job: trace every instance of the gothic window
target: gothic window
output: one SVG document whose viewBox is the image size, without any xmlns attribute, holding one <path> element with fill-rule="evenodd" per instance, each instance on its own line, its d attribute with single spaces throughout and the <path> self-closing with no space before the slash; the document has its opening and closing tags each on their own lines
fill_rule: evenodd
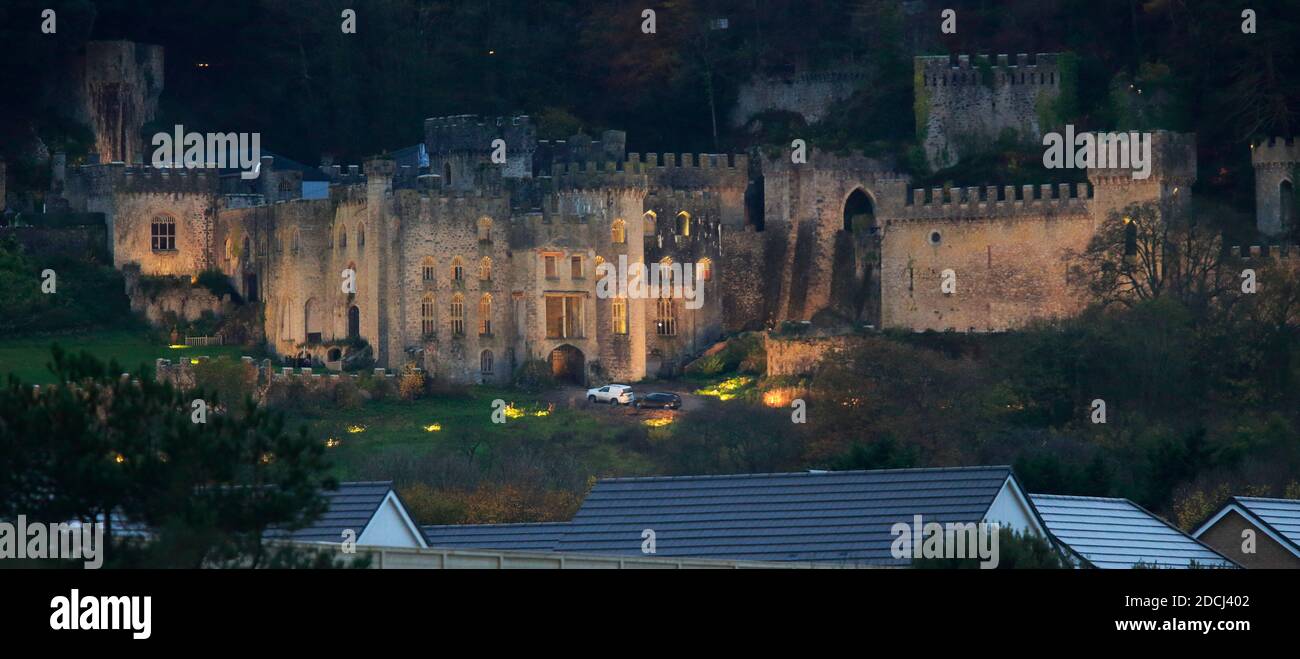
<svg viewBox="0 0 1300 659">
<path fill-rule="evenodd" d="M 451 329 L 454 336 L 463 336 L 465 332 L 464 307 L 464 299 L 462 295 L 458 293 L 453 296 L 450 309 Z"/>
<path fill-rule="evenodd" d="M 494 362 L 493 353 L 489 350 L 483 350 L 480 356 L 480 370 L 482 375 L 487 376 L 493 373 Z"/>
<path fill-rule="evenodd" d="M 363 249 L 365 246 L 365 231 L 364 224 L 358 226 L 357 237 L 357 245 L 359 249 Z"/>
<path fill-rule="evenodd" d="M 621 219 L 615 219 L 611 228 L 611 242 L 615 244 L 622 244 L 626 243 L 626 229 L 625 222 Z"/>
<path fill-rule="evenodd" d="M 655 235 L 655 223 L 657 216 L 653 210 L 649 210 L 644 213 L 643 219 L 644 231 L 643 230 L 644 235 Z"/>
<path fill-rule="evenodd" d="M 295 228 L 292 238 L 291 246 L 291 250 L 292 254 L 298 254 L 300 250 L 301 244 L 301 235 L 299 230 Z"/>
<path fill-rule="evenodd" d="M 700 260 L 697 265 L 697 279 L 701 281 L 708 281 L 712 280 L 713 262 L 707 257 Z"/>
<path fill-rule="evenodd" d="M 676 310 L 673 299 L 669 298 L 661 298 L 657 300 L 657 321 L 656 326 L 657 334 L 663 336 L 674 336 L 676 333 Z"/>
<path fill-rule="evenodd" d="M 612 300 L 612 330 L 614 334 L 624 335 L 628 333 L 627 298 L 617 297 Z"/>
<path fill-rule="evenodd" d="M 339 233 L 338 246 L 344 250 L 347 246 L 347 229 L 345 224 L 340 227 Z"/>
<path fill-rule="evenodd" d="M 151 223 L 151 245 L 153 251 L 176 251 L 176 221 L 169 216 L 159 215 L 154 217 Z"/>
<path fill-rule="evenodd" d="M 677 215 L 677 229 L 679 234 L 683 236 L 690 236 L 691 215 L 684 210 Z"/>
<path fill-rule="evenodd" d="M 429 336 L 433 334 L 435 329 L 434 318 L 434 297 L 430 294 L 425 294 L 422 299 L 420 309 L 421 334 L 425 336 Z"/>
<path fill-rule="evenodd" d="M 432 283 L 435 279 L 435 263 L 433 258 L 427 256 L 422 259 L 421 266 L 421 280 L 425 283 Z"/>
<path fill-rule="evenodd" d="M 481 217 L 478 221 L 478 240 L 481 242 L 490 242 L 491 240 L 492 219 L 485 217 Z"/>
<path fill-rule="evenodd" d="M 484 293 L 480 300 L 478 312 L 479 314 L 479 334 L 483 336 L 487 336 L 492 334 L 492 323 L 491 319 L 492 305 L 492 296 L 488 293 Z"/>
<path fill-rule="evenodd" d="M 462 282 L 464 274 L 463 261 L 459 256 L 452 259 L 451 268 L 451 275 L 454 282 Z"/>
<path fill-rule="evenodd" d="M 482 281 L 490 281 L 492 277 L 492 262 L 490 257 L 484 257 L 480 260 L 479 269 L 479 279 Z"/>
</svg>

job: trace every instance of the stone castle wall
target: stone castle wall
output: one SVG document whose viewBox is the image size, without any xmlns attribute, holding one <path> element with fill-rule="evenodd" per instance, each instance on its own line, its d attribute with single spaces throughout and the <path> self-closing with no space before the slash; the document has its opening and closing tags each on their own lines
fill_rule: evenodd
<svg viewBox="0 0 1300 659">
<path fill-rule="evenodd" d="M 1033 57 L 1021 53 L 1013 60 L 1006 55 L 998 55 L 994 61 L 986 56 L 959 56 L 955 62 L 947 56 L 917 57 L 914 61 L 918 135 L 932 169 L 940 169 L 956 164 L 963 153 L 991 143 L 1006 133 L 1022 141 L 1038 141 L 1049 126 L 1042 125 L 1061 92 L 1061 74 L 1058 54 L 1041 53 Z"/>
<path fill-rule="evenodd" d="M 783 111 L 800 115 L 809 124 L 819 122 L 834 105 L 847 99 L 863 85 L 867 78 L 861 72 L 845 71 L 831 71 L 820 73 L 807 73 L 784 77 L 755 78 L 742 84 L 739 88 L 736 103 L 729 117 L 729 124 L 733 129 L 745 126 L 751 118 L 768 111 Z"/>
<path fill-rule="evenodd" d="M 1251 146 L 1251 155 L 1255 174 L 1256 188 L 1256 207 L 1257 229 L 1267 236 L 1282 236 L 1295 229 L 1297 220 L 1295 189 L 1297 182 L 1297 168 L 1300 164 L 1300 145 L 1293 139 L 1271 138 Z"/>
</svg>

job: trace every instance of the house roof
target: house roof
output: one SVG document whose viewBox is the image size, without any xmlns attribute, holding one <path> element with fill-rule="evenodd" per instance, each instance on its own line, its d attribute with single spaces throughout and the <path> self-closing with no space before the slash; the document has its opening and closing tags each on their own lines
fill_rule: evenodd
<svg viewBox="0 0 1300 659">
<path fill-rule="evenodd" d="M 337 490 L 328 490 L 321 492 L 327 503 L 327 510 L 309 526 L 292 531 L 282 530 L 268 530 L 264 537 L 303 542 L 342 542 L 345 529 L 355 532 L 354 539 L 359 538 L 392 489 L 392 481 L 341 482 Z"/>
<path fill-rule="evenodd" d="M 1293 554 L 1300 557 L 1300 499 L 1287 499 L 1237 496 L 1232 498 L 1219 510 L 1197 528 L 1193 535 L 1199 537 L 1230 512 L 1235 511 L 1242 515 Z"/>
<path fill-rule="evenodd" d="M 422 530 L 428 546 L 442 548 L 463 548 L 530 551 L 552 551 L 564 530 L 570 525 L 567 521 L 546 523 L 499 524 L 423 526 Z"/>
<path fill-rule="evenodd" d="M 891 556 L 892 526 L 899 522 L 911 523 L 915 514 L 930 522 L 980 522 L 1011 475 L 1009 466 L 986 467 L 609 479 L 597 483 L 555 545 L 559 551 L 641 555 L 643 530 L 654 530 L 658 556 L 780 561 L 843 561 L 902 566 L 911 561 Z"/>
<path fill-rule="evenodd" d="M 1189 567 L 1193 563 L 1205 567 L 1236 567 L 1233 563 L 1213 550 L 1127 499 L 1031 494 L 1031 499 L 1053 537 L 1079 557 L 1098 568 L 1133 568 L 1140 564 L 1151 567 Z"/>
</svg>

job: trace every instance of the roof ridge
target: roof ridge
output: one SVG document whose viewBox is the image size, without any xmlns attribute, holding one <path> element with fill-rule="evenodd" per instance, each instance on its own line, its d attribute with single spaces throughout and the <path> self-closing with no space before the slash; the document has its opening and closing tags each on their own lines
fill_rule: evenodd
<svg viewBox="0 0 1300 659">
<path fill-rule="evenodd" d="M 1278 497 L 1258 497 L 1238 496 L 1234 496 L 1233 499 L 1244 501 L 1262 501 L 1285 502 L 1300 505 L 1300 499 L 1294 499 Z"/>
<path fill-rule="evenodd" d="M 889 473 L 894 474 L 971 471 L 1011 470 L 1010 465 L 978 465 L 977 466 L 937 467 L 861 470 L 810 470 L 794 472 L 768 472 L 737 474 L 698 475 L 676 476 L 650 476 L 605 478 L 599 479 L 597 483 L 628 482 L 680 481 L 718 479 L 740 479 L 745 478 L 815 476 L 873 474 Z"/>
<path fill-rule="evenodd" d="M 1079 495 L 1040 494 L 1031 493 L 1028 496 L 1032 498 L 1046 498 L 1075 500 L 1094 501 L 1102 501 L 1123 502 L 1133 504 L 1131 500 L 1125 497 L 1099 497 Z"/>
<path fill-rule="evenodd" d="M 450 524 L 418 525 L 422 529 L 447 529 L 452 528 L 457 529 L 472 528 L 476 529 L 489 528 L 518 528 L 528 526 L 566 526 L 572 523 L 569 521 L 559 521 L 555 522 L 528 522 L 506 523 L 472 524 L 473 523 L 461 524 Z"/>
</svg>

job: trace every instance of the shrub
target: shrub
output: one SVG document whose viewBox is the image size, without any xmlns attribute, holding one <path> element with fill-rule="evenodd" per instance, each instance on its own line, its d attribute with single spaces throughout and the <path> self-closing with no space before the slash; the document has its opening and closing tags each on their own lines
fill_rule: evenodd
<svg viewBox="0 0 1300 659">
<path fill-rule="evenodd" d="M 424 372 L 413 362 L 409 362 L 403 366 L 399 380 L 398 390 L 401 398 L 408 401 L 421 398 L 426 394 L 427 381 Z"/>
<path fill-rule="evenodd" d="M 543 360 L 535 359 L 525 361 L 518 370 L 515 375 L 514 383 L 517 388 L 529 392 L 539 392 L 556 387 L 556 383 L 549 363 Z"/>
</svg>

